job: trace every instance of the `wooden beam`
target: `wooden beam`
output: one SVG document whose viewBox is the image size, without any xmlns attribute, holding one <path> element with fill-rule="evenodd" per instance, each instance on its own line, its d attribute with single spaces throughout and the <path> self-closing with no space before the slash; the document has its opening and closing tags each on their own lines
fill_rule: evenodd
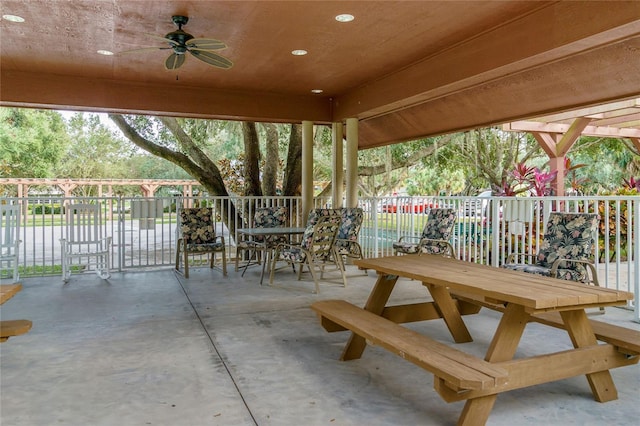
<svg viewBox="0 0 640 426">
<path fill-rule="evenodd" d="M 577 118 L 570 126 L 566 133 L 563 135 L 556 145 L 556 155 L 563 158 L 581 135 L 583 131 L 592 120 L 588 118 Z"/>
<path fill-rule="evenodd" d="M 315 95 L 285 95 L 274 93 L 251 93 L 238 91 L 205 89 L 200 87 L 174 87 L 167 85 L 144 83 L 138 83 L 122 80 L 94 79 L 60 75 L 23 72 L 16 72 L 2 68 L 0 72 L 0 105 L 7 106 L 52 109 L 68 109 L 80 111 L 157 115 L 179 117 L 276 122 L 293 122 L 297 123 L 308 120 L 318 123 L 331 123 L 331 104 L 329 98 Z"/>
<path fill-rule="evenodd" d="M 568 132 L 570 128 L 570 124 L 548 123 L 544 123 L 536 121 L 514 121 L 503 125 L 503 130 L 507 131 L 530 132 L 539 132 L 563 134 Z M 621 129 L 612 127 L 600 127 L 587 125 L 582 131 L 582 135 L 589 136 L 595 136 L 617 138 L 630 137 L 640 137 L 640 129 L 628 128 Z"/>
<path fill-rule="evenodd" d="M 622 101 L 593 106 L 585 108 L 540 117 L 536 117 L 536 121 L 547 122 L 555 122 L 582 116 L 588 116 L 596 118 L 607 118 L 607 115 L 615 111 L 623 110 L 628 111 L 627 108 L 631 108 L 634 112 L 636 107 L 640 107 L 640 98 L 630 99 Z"/>
<path fill-rule="evenodd" d="M 556 145 L 556 140 L 554 135 L 548 133 L 540 132 L 531 132 L 532 136 L 534 137 L 541 147 L 550 158 L 557 156 Z"/>
</svg>

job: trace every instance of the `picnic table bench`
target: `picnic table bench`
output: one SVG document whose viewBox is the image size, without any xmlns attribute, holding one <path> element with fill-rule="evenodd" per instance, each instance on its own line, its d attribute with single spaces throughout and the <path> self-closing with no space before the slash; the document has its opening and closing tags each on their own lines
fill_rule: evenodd
<svg viewBox="0 0 640 426">
<path fill-rule="evenodd" d="M 0 323 L 0 343 L 7 341 L 11 337 L 12 337 L 27 333 L 32 328 L 32 322 L 28 320 L 2 320 Z M 22 285 L 18 283 L 19 284 L 0 285 L 0 306 L 10 299 L 22 289 Z"/>
<path fill-rule="evenodd" d="M 354 262 L 359 267 L 378 271 L 378 278 L 363 308 L 338 300 L 317 301 L 310 306 L 318 313 L 323 327 L 328 331 L 352 330 L 352 334 L 340 357 L 344 361 L 361 358 L 368 342 L 381 346 L 434 374 L 434 388 L 446 402 L 467 400 L 458 420 L 459 425 L 485 425 L 499 393 L 584 374 L 597 401 L 604 402 L 617 399 L 617 390 L 608 369 L 636 364 L 640 360 L 639 333 L 610 324 L 598 323 L 587 318 L 585 309 L 621 305 L 634 296 L 630 293 L 588 286 L 582 284 L 465 262 L 438 256 L 407 255 L 358 260 Z M 482 306 L 498 310 L 503 314 L 483 360 L 400 325 L 405 322 L 440 319 L 445 322 L 455 342 L 470 342 L 472 338 L 463 321 L 463 316 L 479 312 Z M 513 358 L 527 323 L 532 321 L 565 329 L 574 349 L 522 358 Z M 434 301 L 387 307 L 388 299 L 400 276 L 421 281 Z"/>
</svg>

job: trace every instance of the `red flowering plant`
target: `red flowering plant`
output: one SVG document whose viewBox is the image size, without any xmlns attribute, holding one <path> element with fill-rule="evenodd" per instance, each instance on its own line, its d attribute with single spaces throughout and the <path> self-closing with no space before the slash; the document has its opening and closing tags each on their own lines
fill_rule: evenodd
<svg viewBox="0 0 640 426">
<path fill-rule="evenodd" d="M 508 174 L 509 180 L 503 179 L 498 195 L 505 196 L 515 196 L 527 192 L 532 196 L 543 196 L 551 194 L 551 184 L 557 175 L 557 171 L 551 172 L 542 171 L 536 167 L 530 167 L 523 163 L 517 163 L 512 171 Z"/>
<path fill-rule="evenodd" d="M 636 179 L 635 177 L 631 176 L 628 180 L 623 178 L 623 187 L 617 192 L 623 192 L 626 194 L 617 194 L 620 195 L 636 195 L 640 194 L 640 178 Z"/>
</svg>

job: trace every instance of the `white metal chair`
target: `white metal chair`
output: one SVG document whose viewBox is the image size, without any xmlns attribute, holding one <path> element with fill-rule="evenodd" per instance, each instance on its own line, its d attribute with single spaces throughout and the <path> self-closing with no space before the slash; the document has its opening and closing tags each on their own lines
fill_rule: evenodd
<svg viewBox="0 0 640 426">
<path fill-rule="evenodd" d="M 19 238 L 20 234 L 20 205 L 6 205 L 0 204 L 0 230 L 1 234 L 0 243 L 0 269 L 3 269 L 6 263 L 8 269 L 13 268 L 12 276 L 13 282 L 17 282 L 19 278 L 18 266 L 19 264 L 19 246 L 21 242 Z"/>
<path fill-rule="evenodd" d="M 110 278 L 110 256 L 112 237 L 103 237 L 100 209 L 100 205 L 80 203 L 82 204 L 71 204 L 65 207 L 66 215 L 66 237 L 60 240 L 62 248 L 62 277 L 64 282 L 68 282 L 73 266 L 85 265 L 90 266 L 91 259 L 95 259 L 95 270 L 100 278 L 105 279 Z"/>
</svg>

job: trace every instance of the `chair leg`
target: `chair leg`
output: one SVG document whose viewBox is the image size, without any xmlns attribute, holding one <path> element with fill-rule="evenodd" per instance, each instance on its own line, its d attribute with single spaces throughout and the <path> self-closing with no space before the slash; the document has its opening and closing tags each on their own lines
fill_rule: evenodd
<svg viewBox="0 0 640 426">
<path fill-rule="evenodd" d="M 347 287 L 347 281 L 345 272 L 345 268 L 343 260 L 343 257 L 339 254 L 337 252 L 334 247 L 333 254 L 334 260 L 341 273 L 343 282 L 343 287 Z"/>
<path fill-rule="evenodd" d="M 63 254 L 62 265 L 62 280 L 64 283 L 68 282 L 69 278 L 67 272 L 68 268 L 67 264 L 67 260 L 65 256 Z"/>
<path fill-rule="evenodd" d="M 185 246 L 183 249 L 184 261 L 184 274 L 185 278 L 189 278 L 189 272 L 188 253 Z"/>
<path fill-rule="evenodd" d="M 227 277 L 227 273 L 226 256 L 226 251 L 224 250 L 220 253 L 222 253 L 222 262 L 223 276 Z M 215 252 L 214 255 L 215 257 Z"/>
<path fill-rule="evenodd" d="M 275 269 L 277 261 L 280 255 L 280 253 L 278 249 L 276 249 L 271 260 L 269 284 L 273 284 Z"/>
<path fill-rule="evenodd" d="M 182 243 L 180 238 L 177 243 L 176 251 L 175 270 L 178 271 L 179 271 L 180 261 L 180 251 L 181 245 Z"/>
<path fill-rule="evenodd" d="M 306 261 L 312 276 L 314 282 L 315 288 L 314 294 L 319 294 L 319 287 L 318 278 L 316 274 L 315 268 L 313 267 L 312 262 L 309 257 L 308 255 Z M 301 266 L 300 271 L 302 268 Z"/>
</svg>

